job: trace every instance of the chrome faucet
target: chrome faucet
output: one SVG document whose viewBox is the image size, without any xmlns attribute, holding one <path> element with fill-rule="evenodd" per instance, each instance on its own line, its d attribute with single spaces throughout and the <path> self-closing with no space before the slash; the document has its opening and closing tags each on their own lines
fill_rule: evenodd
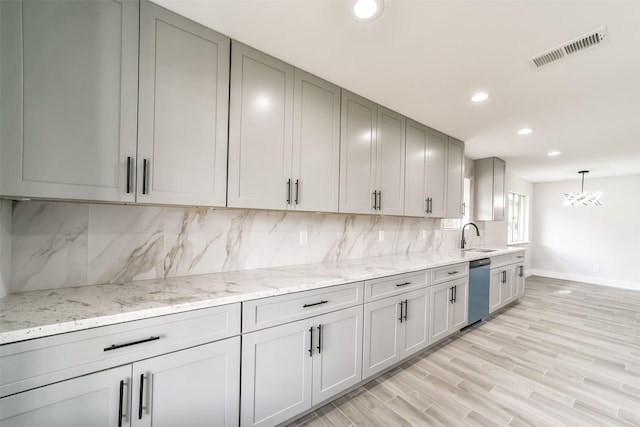
<svg viewBox="0 0 640 427">
<path fill-rule="evenodd" d="M 465 233 L 465 228 L 470 225 L 474 227 L 476 231 L 476 235 L 479 237 L 480 235 L 478 227 L 473 223 L 466 223 L 462 228 L 461 248 L 462 249 L 466 248 L 465 247 L 466 241 L 464 235 L 465 237 L 464 231 Z"/>
</svg>

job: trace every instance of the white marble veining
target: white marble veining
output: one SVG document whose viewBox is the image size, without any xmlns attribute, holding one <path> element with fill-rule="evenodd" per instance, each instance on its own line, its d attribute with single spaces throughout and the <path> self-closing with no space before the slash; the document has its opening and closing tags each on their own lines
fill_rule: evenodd
<svg viewBox="0 0 640 427">
<path fill-rule="evenodd" d="M 441 230 L 441 220 L 389 216 L 355 215 L 273 211 L 89 204 L 31 201 L 14 203 L 11 228 L 11 259 L 9 287 L 10 293 L 109 283 L 117 283 L 289 265 L 339 261 L 369 257 L 456 249 L 459 244 L 460 230 Z M 308 243 L 304 246 L 299 243 L 299 231 L 308 232 Z M 385 241 L 378 240 L 378 231 L 384 231 Z M 471 244 L 482 245 L 483 235 L 478 241 L 470 240 Z"/>
<path fill-rule="evenodd" d="M 278 295 L 431 268 L 486 257 L 487 253 L 467 252 L 452 250 L 395 255 L 273 268 L 248 270 L 175 278 L 57 289 L 10 294 L 0 299 L 0 344 L 7 343 L 123 322 L 242 301 Z M 491 256 L 521 250 L 507 248 L 491 253 Z"/>
<path fill-rule="evenodd" d="M 12 219 L 12 235 L 11 250 L 12 254 L 11 271 L 12 283 L 20 283 L 20 291 L 43 289 L 55 283 L 64 283 L 68 286 L 77 286 L 87 283 L 88 205 L 76 205 L 61 203 L 35 202 L 17 203 L 13 206 Z"/>
</svg>

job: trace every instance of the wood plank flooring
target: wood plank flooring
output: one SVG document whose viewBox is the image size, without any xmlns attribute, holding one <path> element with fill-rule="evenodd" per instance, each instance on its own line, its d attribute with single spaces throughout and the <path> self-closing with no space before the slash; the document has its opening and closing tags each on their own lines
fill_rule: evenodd
<svg viewBox="0 0 640 427">
<path fill-rule="evenodd" d="M 640 426 L 640 292 L 530 276 L 526 282 L 526 295 L 490 320 L 469 328 L 450 339 L 416 356 L 399 367 L 294 422 L 290 426 L 619 426 Z"/>
</svg>

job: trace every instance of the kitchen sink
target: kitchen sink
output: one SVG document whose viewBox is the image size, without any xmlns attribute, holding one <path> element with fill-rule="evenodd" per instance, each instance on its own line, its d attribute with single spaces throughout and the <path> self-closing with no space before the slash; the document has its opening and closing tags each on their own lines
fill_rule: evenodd
<svg viewBox="0 0 640 427">
<path fill-rule="evenodd" d="M 495 249 L 477 248 L 469 248 L 467 249 L 462 250 L 465 251 L 469 251 L 483 253 L 494 252 L 497 250 Z"/>
</svg>

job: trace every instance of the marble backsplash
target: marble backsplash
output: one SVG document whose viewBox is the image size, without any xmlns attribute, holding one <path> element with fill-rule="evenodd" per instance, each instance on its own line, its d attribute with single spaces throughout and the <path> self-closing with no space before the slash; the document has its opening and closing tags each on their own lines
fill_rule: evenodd
<svg viewBox="0 0 640 427">
<path fill-rule="evenodd" d="M 356 258 L 458 248 L 460 236 L 459 230 L 442 230 L 441 220 L 386 216 L 307 213 L 276 211 L 111 205 L 33 201 L 3 202 L 11 203 L 10 236 L 2 235 L 4 252 L 10 251 L 10 266 L 8 292 L 17 292 L 83 285 L 122 282 L 307 263 L 329 262 Z M 482 245 L 485 236 L 477 238 L 469 233 L 469 244 Z M 307 231 L 308 244 L 300 245 L 300 231 Z M 379 240 L 380 231 L 384 232 L 384 241 Z"/>
</svg>

